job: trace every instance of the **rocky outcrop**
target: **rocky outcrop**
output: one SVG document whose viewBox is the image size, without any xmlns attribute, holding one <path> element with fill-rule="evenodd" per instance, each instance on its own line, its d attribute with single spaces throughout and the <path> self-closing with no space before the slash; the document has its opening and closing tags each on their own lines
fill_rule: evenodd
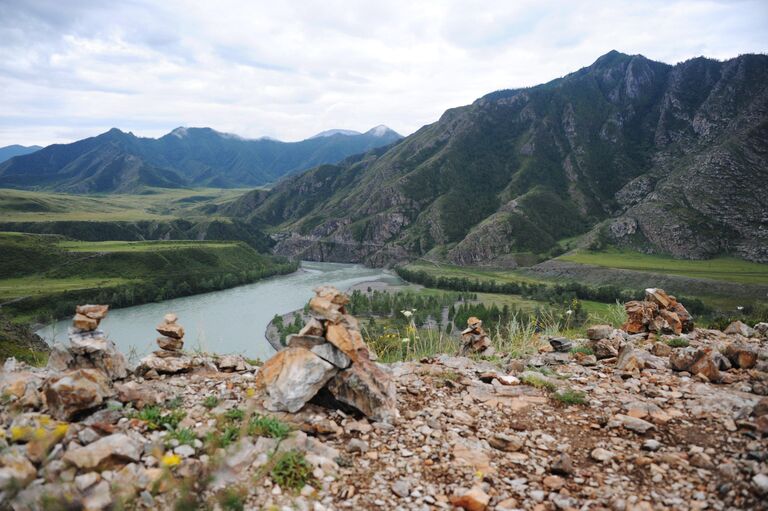
<svg viewBox="0 0 768 511">
<path fill-rule="evenodd" d="M 265 362 L 258 374 L 256 385 L 259 390 L 263 406 L 268 410 L 298 412 L 324 388 L 337 400 L 360 411 L 367 416 L 382 421 L 391 421 L 397 416 L 395 390 L 390 376 L 370 360 L 370 354 L 359 330 L 357 320 L 346 312 L 344 307 L 349 301 L 348 297 L 332 287 L 325 286 L 315 289 L 316 294 L 309 302 L 310 311 L 313 316 L 297 335 L 287 337 L 288 348 L 281 351 Z"/>
<path fill-rule="evenodd" d="M 627 333 L 634 334 L 646 332 L 652 332 L 662 334 L 679 334 L 692 331 L 694 326 L 692 317 L 681 303 L 677 302 L 674 296 L 669 296 L 662 289 L 650 288 L 645 290 L 645 301 L 630 301 L 625 304 L 628 320 L 622 327 Z"/>
<path fill-rule="evenodd" d="M 462 340 L 462 344 L 460 350 L 460 355 L 479 354 L 477 355 L 489 356 L 493 355 L 495 351 L 492 345 L 491 340 L 482 327 L 482 321 L 474 316 L 467 319 L 467 328 L 461 332 Z"/>
</svg>

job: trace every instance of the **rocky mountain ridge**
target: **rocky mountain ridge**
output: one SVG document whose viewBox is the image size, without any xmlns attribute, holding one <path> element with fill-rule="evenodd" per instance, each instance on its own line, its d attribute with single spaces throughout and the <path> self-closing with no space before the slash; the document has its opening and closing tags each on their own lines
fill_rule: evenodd
<svg viewBox="0 0 768 511">
<path fill-rule="evenodd" d="M 723 62 L 699 57 L 674 66 L 612 51 L 590 66 L 540 86 L 491 93 L 466 106 L 447 110 L 437 123 L 425 126 L 393 147 L 352 157 L 337 165 L 324 165 L 283 181 L 269 193 L 253 192 L 232 207 L 232 213 L 276 230 L 277 252 L 299 258 L 384 264 L 425 255 L 459 264 L 516 265 L 516 253 L 549 253 L 558 240 L 584 234 L 624 246 L 686 258 L 705 258 L 726 252 L 755 261 L 768 261 L 768 199 L 759 191 L 768 187 L 768 55 L 744 55 Z"/>
<path fill-rule="evenodd" d="M 0 165 L 0 187 L 44 189 L 78 193 L 113 192 L 125 193 L 139 191 L 144 187 L 219 187 L 224 188 L 257 186 L 273 182 L 286 175 L 326 163 L 335 163 L 351 155 L 393 143 L 402 137 L 388 128 L 383 131 L 377 127 L 361 135 L 337 134 L 288 143 L 270 139 L 252 140 L 206 128 L 180 127 L 157 139 L 139 137 L 114 128 L 103 134 L 68 144 L 54 144 L 31 154 L 15 157 Z"/>
</svg>

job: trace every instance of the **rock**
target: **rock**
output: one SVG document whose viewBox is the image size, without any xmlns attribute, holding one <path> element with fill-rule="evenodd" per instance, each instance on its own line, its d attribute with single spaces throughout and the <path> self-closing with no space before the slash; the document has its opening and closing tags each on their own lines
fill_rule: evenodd
<svg viewBox="0 0 768 511">
<path fill-rule="evenodd" d="M 76 313 L 98 321 L 101 321 L 107 314 L 110 306 L 106 305 L 87 304 L 85 305 L 78 305 L 76 308 Z"/>
<path fill-rule="evenodd" d="M 550 490 L 557 491 L 561 489 L 565 484 L 565 480 L 561 477 L 557 475 L 552 475 L 545 477 L 542 481 L 543 485 Z"/>
<path fill-rule="evenodd" d="M 323 345 L 328 343 L 324 337 L 319 336 L 296 334 L 291 334 L 286 337 L 286 346 L 289 347 L 311 349 L 316 346 Z"/>
<path fill-rule="evenodd" d="M 646 451 L 655 452 L 659 450 L 663 446 L 660 442 L 654 439 L 646 439 L 643 443 L 641 448 Z"/>
<path fill-rule="evenodd" d="M 401 479 L 392 484 L 392 492 L 399 497 L 404 498 L 410 496 L 410 484 L 407 480 Z"/>
<path fill-rule="evenodd" d="M 53 371 L 61 372 L 75 367 L 75 360 L 72 354 L 60 343 L 56 342 L 51 348 L 48 359 L 47 368 Z"/>
<path fill-rule="evenodd" d="M 79 313 L 74 316 L 73 320 L 73 324 L 74 328 L 84 331 L 92 331 L 96 329 L 99 325 L 99 321 Z"/>
<path fill-rule="evenodd" d="M 351 363 L 350 359 L 347 355 L 330 343 L 326 343 L 318 345 L 311 348 L 311 351 L 323 359 L 340 369 L 345 369 L 349 367 Z"/>
<path fill-rule="evenodd" d="M 275 356 L 266 361 L 257 374 L 257 385 L 262 391 L 265 396 L 264 403 L 265 408 L 272 411 L 281 411 L 296 412 L 315 396 L 322 387 L 337 374 L 338 369 L 307 349 L 301 348 L 289 348 L 279 351 Z"/>
<path fill-rule="evenodd" d="M 756 418 L 761 416 L 768 415 L 768 397 L 764 397 L 757 402 L 754 407 L 752 413 Z"/>
<path fill-rule="evenodd" d="M 742 322 L 737 320 L 729 324 L 723 331 L 725 334 L 732 335 L 741 335 L 745 337 L 752 337 L 755 333 L 753 329 L 747 325 Z"/>
<path fill-rule="evenodd" d="M 659 309 L 659 317 L 664 320 L 664 322 L 661 327 L 655 330 L 662 333 L 669 333 L 677 335 L 681 334 L 683 330 L 683 324 L 676 312 L 664 309 Z"/>
<path fill-rule="evenodd" d="M 550 467 L 550 473 L 558 475 L 565 475 L 565 476 L 573 474 L 574 470 L 572 460 L 568 454 L 563 453 L 554 460 Z"/>
<path fill-rule="evenodd" d="M 593 354 L 589 355 L 579 352 L 574 353 L 574 358 L 576 362 L 585 367 L 589 367 L 597 365 L 597 357 Z"/>
<path fill-rule="evenodd" d="M 672 352 L 672 348 L 668 344 L 661 342 L 656 342 L 651 346 L 651 351 L 655 356 L 664 357 L 668 357 Z"/>
<path fill-rule="evenodd" d="M 76 487 L 81 491 L 85 491 L 86 490 L 101 480 L 101 476 L 96 472 L 88 472 L 75 477 L 75 483 Z"/>
<path fill-rule="evenodd" d="M 698 349 L 691 347 L 686 348 L 676 349 L 669 358 L 670 366 L 677 371 L 687 371 L 694 375 L 701 374 L 709 381 L 715 382 L 720 380 L 720 374 L 717 362 L 713 358 L 711 348 L 706 348 Z"/>
<path fill-rule="evenodd" d="M 78 439 L 82 445 L 86 445 L 94 442 L 98 440 L 100 436 L 96 431 L 89 427 L 86 427 L 78 433 Z"/>
<path fill-rule="evenodd" d="M 106 399 L 114 395 L 108 378 L 100 371 L 92 369 L 79 369 L 64 372 L 50 377 L 43 383 L 43 390 L 49 410 L 54 417 L 61 420 L 70 420 L 81 413 L 102 405 Z"/>
<path fill-rule="evenodd" d="M 556 352 L 565 353 L 569 352 L 573 347 L 573 343 L 566 338 L 562 337 L 554 337 L 547 339 L 549 343 Z"/>
<path fill-rule="evenodd" d="M 604 462 L 608 461 L 614 457 L 613 453 L 603 448 L 594 448 L 590 453 L 590 457 L 594 460 L 600 462 Z"/>
<path fill-rule="evenodd" d="M 519 451 L 524 445 L 524 439 L 517 435 L 508 435 L 501 433 L 497 433 L 488 440 L 489 445 L 496 449 L 507 452 L 512 452 Z"/>
<path fill-rule="evenodd" d="M 323 325 L 320 321 L 315 318 L 310 318 L 301 329 L 298 333 L 298 336 L 307 336 L 318 337 L 322 338 L 325 333 Z"/>
<path fill-rule="evenodd" d="M 616 357 L 618 354 L 621 341 L 617 338 L 612 338 L 608 339 L 603 339 L 590 342 L 589 346 L 592 350 L 598 360 Z"/>
<path fill-rule="evenodd" d="M 171 324 L 175 324 L 178 320 L 178 316 L 174 313 L 168 313 L 166 314 L 165 314 L 163 319 L 164 323 Z"/>
<path fill-rule="evenodd" d="M 622 327 L 623 330 L 631 334 L 641 333 L 648 330 L 648 326 L 658 312 L 658 306 L 655 302 L 641 301 L 630 301 L 625 304 L 625 309 L 628 317 L 627 321 Z"/>
<path fill-rule="evenodd" d="M 123 403 L 131 403 L 135 409 L 141 409 L 148 405 L 154 405 L 163 400 L 165 394 L 158 393 L 157 388 L 149 385 L 143 385 L 135 381 L 115 384 L 116 395 L 116 399 Z"/>
<path fill-rule="evenodd" d="M 649 288 L 645 290 L 645 300 L 651 302 L 656 303 L 660 308 L 665 309 L 669 307 L 674 301 L 666 294 L 664 290 L 656 288 Z"/>
<path fill-rule="evenodd" d="M 116 433 L 103 438 L 84 447 L 68 450 L 61 459 L 81 469 L 93 469 L 104 470 L 113 468 L 131 461 L 135 462 L 139 461 L 143 452 L 143 446 L 128 435 L 120 433 Z"/>
<path fill-rule="evenodd" d="M 763 495 L 768 494 L 768 475 L 760 473 L 756 475 L 752 478 L 752 482 L 758 492 Z"/>
<path fill-rule="evenodd" d="M 484 511 L 487 507 L 490 501 L 490 496 L 486 493 L 480 487 L 476 486 L 462 495 L 452 496 L 450 500 L 451 504 L 467 511 Z"/>
<path fill-rule="evenodd" d="M 616 414 L 611 419 L 606 426 L 610 428 L 623 426 L 626 429 L 634 431 L 638 433 L 644 433 L 651 429 L 655 429 L 655 426 L 651 423 L 642 419 L 622 414 Z"/>
<path fill-rule="evenodd" d="M 329 299 L 322 297 L 319 295 L 311 298 L 309 303 L 311 311 L 325 320 L 326 320 L 332 324 L 337 324 L 343 319 L 342 304 L 335 303 Z"/>
<path fill-rule="evenodd" d="M 183 327 L 175 323 L 168 323 L 164 322 L 156 327 L 157 332 L 164 336 L 169 337 L 176 339 L 182 339 L 184 335 L 184 331 Z"/>
<path fill-rule="evenodd" d="M 350 368 L 339 372 L 328 382 L 328 389 L 337 400 L 355 408 L 368 417 L 376 421 L 391 423 L 398 415 L 396 403 L 396 387 L 390 376 L 374 363 L 362 357 L 359 361 L 355 361 Z"/>
<path fill-rule="evenodd" d="M 755 325 L 753 329 L 754 329 L 755 334 L 763 338 L 768 337 L 768 322 L 760 322 Z"/>
<path fill-rule="evenodd" d="M 611 325 L 606 325 L 595 325 L 588 327 L 586 334 L 589 340 L 597 341 L 602 339 L 606 339 L 611 337 L 613 333 L 614 329 Z"/>
<path fill-rule="evenodd" d="M 619 354 L 616 364 L 616 369 L 626 373 L 637 373 L 645 367 L 645 363 L 639 351 L 633 349 L 631 344 L 626 344 Z"/>
<path fill-rule="evenodd" d="M 71 358 L 65 362 L 69 368 L 93 368 L 103 371 L 111 380 L 124 379 L 128 376 L 127 361 L 124 355 L 119 351 L 114 342 L 110 341 L 99 329 L 91 332 L 70 332 L 69 338 L 70 342 L 69 352 Z M 60 357 L 62 361 L 65 357 Z M 63 362 L 57 365 L 63 365 Z"/>
<path fill-rule="evenodd" d="M 355 438 L 351 438 L 347 443 L 346 450 L 351 453 L 358 452 L 363 453 L 367 452 L 369 448 L 368 443 L 362 440 Z"/>
<path fill-rule="evenodd" d="M 156 339 L 157 344 L 161 349 L 171 351 L 181 351 L 183 347 L 184 343 L 181 338 L 176 338 L 163 336 Z"/>
<path fill-rule="evenodd" d="M 182 444 L 174 448 L 174 453 L 184 458 L 189 458 L 195 455 L 195 451 L 194 447 L 186 444 Z"/>
<path fill-rule="evenodd" d="M 37 471 L 32 463 L 24 455 L 20 449 L 10 449 L 0 453 L 0 490 L 19 488 L 24 488 L 36 478 Z"/>
<path fill-rule="evenodd" d="M 188 371 L 193 367 L 193 362 L 191 358 L 185 355 L 180 355 L 176 352 L 164 351 L 160 353 L 168 355 L 160 356 L 155 352 L 141 359 L 137 372 L 141 374 L 146 373 L 151 370 L 161 374 L 173 374 Z"/>
<path fill-rule="evenodd" d="M 357 330 L 347 328 L 344 324 L 331 324 L 327 325 L 326 339 L 350 358 L 353 362 L 357 363 L 362 353 L 367 359 L 367 348 L 363 341 L 362 337 Z"/>
<path fill-rule="evenodd" d="M 83 507 L 87 510 L 100 510 L 109 508 L 113 501 L 110 489 L 110 484 L 106 481 L 102 480 L 86 493 L 83 499 Z"/>
<path fill-rule="evenodd" d="M 216 365 L 220 371 L 226 372 L 245 371 L 248 366 L 244 358 L 240 355 L 225 355 L 220 357 L 216 361 Z"/>
<path fill-rule="evenodd" d="M 756 364 L 758 359 L 758 355 L 757 351 L 746 343 L 742 342 L 732 342 L 723 349 L 722 353 L 730 362 L 735 368 L 748 369 L 753 368 Z"/>
</svg>

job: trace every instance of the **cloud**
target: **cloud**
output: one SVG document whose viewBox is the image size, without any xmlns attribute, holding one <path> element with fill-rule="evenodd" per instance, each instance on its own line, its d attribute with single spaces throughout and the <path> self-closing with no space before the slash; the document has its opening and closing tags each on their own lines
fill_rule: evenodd
<svg viewBox="0 0 768 511">
<path fill-rule="evenodd" d="M 382 122 L 405 134 L 438 119 L 445 109 L 469 103 L 489 91 L 543 83 L 589 64 L 612 48 L 670 63 L 701 55 L 723 59 L 743 53 L 768 51 L 768 4 L 761 0 L 573 1 L 458 1 L 440 0 L 369 2 L 346 0 L 268 2 L 223 0 L 215 2 L 128 0 L 120 3 L 82 0 L 1 0 L 0 13 L 0 145 L 65 142 L 99 133 L 114 126 L 145 136 L 159 136 L 180 125 L 206 126 L 252 138 L 266 135 L 285 140 L 299 140 L 329 128 L 365 130 Z"/>
</svg>

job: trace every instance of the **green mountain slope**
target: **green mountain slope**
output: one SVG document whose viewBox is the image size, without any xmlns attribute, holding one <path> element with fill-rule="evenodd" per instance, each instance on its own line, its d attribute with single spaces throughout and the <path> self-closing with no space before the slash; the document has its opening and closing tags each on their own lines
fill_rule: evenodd
<svg viewBox="0 0 768 511">
<path fill-rule="evenodd" d="M 384 264 L 425 255 L 459 264 L 514 264 L 518 253 L 546 253 L 557 249 L 557 240 L 588 233 L 590 238 L 680 257 L 701 258 L 728 252 L 756 261 L 768 261 L 768 199 L 762 190 L 768 189 L 768 55 L 745 55 L 723 62 L 699 58 L 673 66 L 613 51 L 599 58 L 593 65 L 551 82 L 531 88 L 493 92 L 466 106 L 446 111 L 437 123 L 426 126 L 393 147 L 351 158 L 340 164 L 321 166 L 284 181 L 270 192 L 254 191 L 230 207 L 230 214 L 275 231 L 277 253 L 302 258 Z"/>
</svg>

